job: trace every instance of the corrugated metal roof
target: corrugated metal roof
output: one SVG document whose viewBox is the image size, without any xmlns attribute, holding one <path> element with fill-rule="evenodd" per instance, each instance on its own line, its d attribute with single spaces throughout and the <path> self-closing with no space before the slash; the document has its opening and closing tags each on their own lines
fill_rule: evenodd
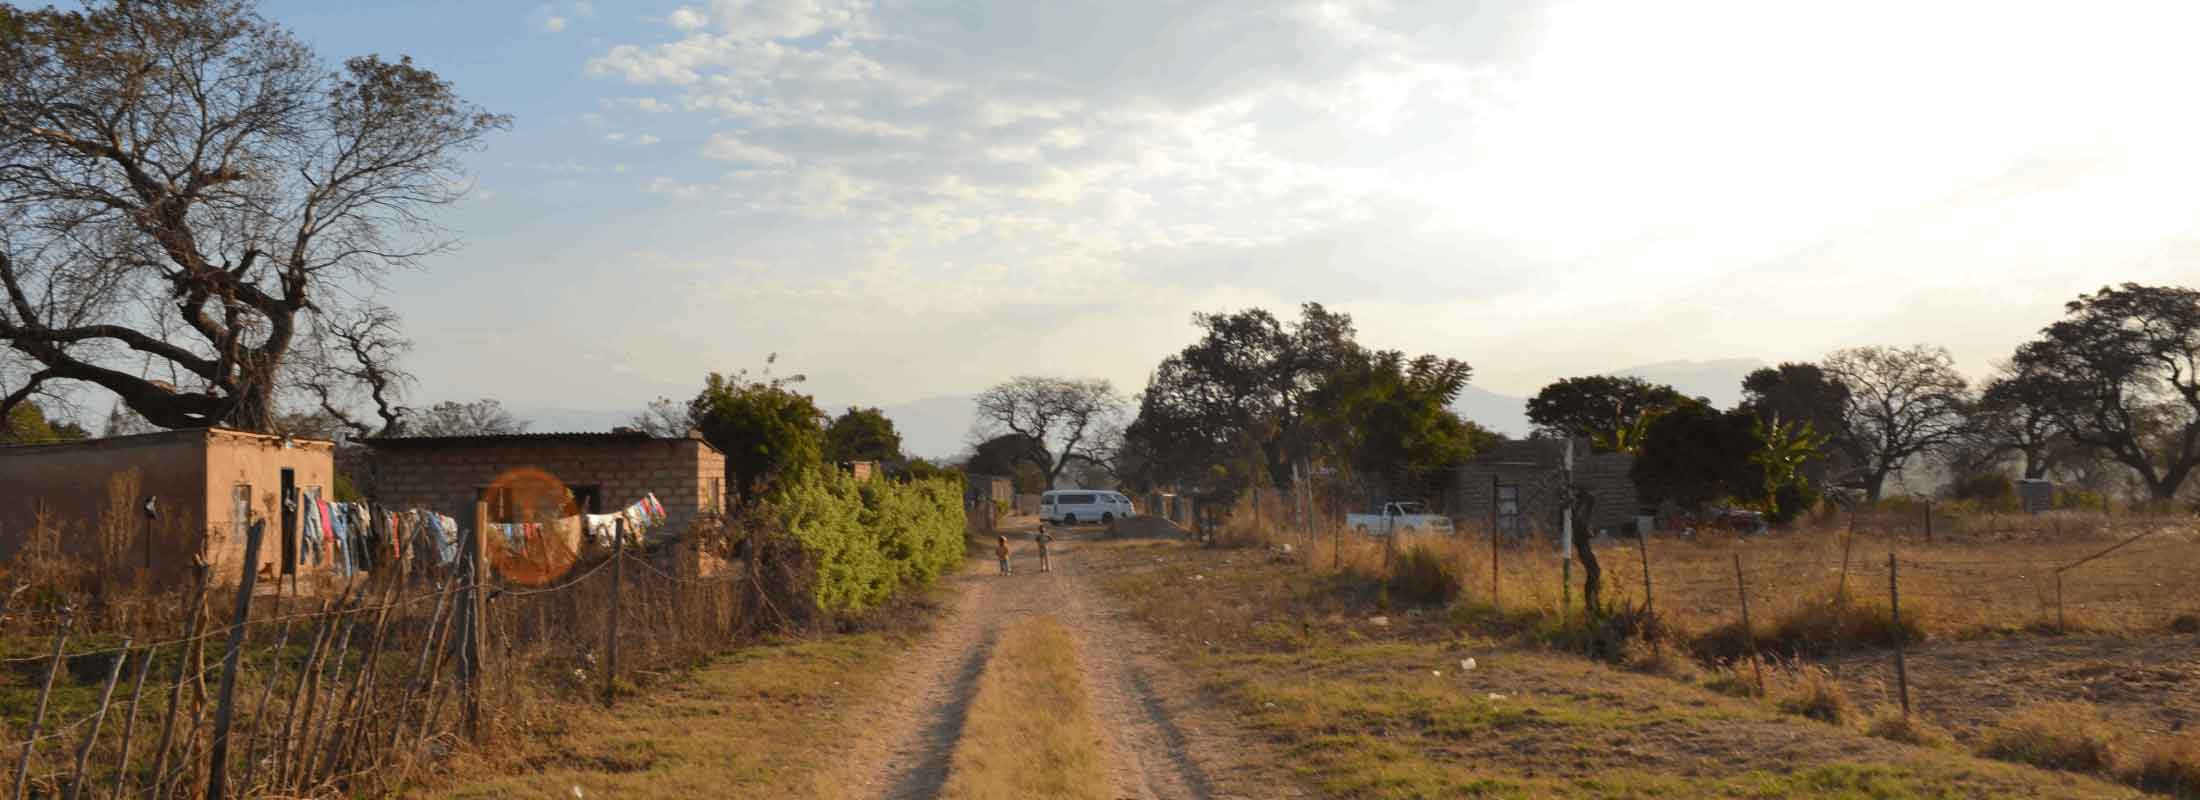
<svg viewBox="0 0 2200 800">
<path fill-rule="evenodd" d="M 687 437 L 661 438 L 635 429 L 604 432 L 538 432 L 510 434 L 431 437 L 376 437 L 360 440 L 363 444 L 380 449 L 404 449 L 509 445 L 598 444 L 638 443 L 656 441 L 684 441 Z M 698 438 L 694 440 L 713 450 L 717 449 L 708 442 Z"/>
</svg>

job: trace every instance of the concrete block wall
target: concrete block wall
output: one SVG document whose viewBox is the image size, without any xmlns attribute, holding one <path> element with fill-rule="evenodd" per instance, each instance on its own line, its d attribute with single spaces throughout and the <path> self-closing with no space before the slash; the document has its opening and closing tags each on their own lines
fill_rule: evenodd
<svg viewBox="0 0 2200 800">
<path fill-rule="evenodd" d="M 686 531 L 699 516 L 719 513 L 724 507 L 725 458 L 716 449 L 697 439 L 627 439 L 606 437 L 545 435 L 483 438 L 414 443 L 400 441 L 374 444 L 374 502 L 391 507 L 432 509 L 470 523 L 476 499 L 501 476 L 529 468 L 542 471 L 569 487 L 597 487 L 599 494 L 596 512 L 603 513 L 626 507 L 652 492 L 666 508 L 673 531 Z"/>
<path fill-rule="evenodd" d="M 1520 510 L 1530 531 L 1551 529 L 1556 524 L 1562 504 L 1563 440 L 1525 440 L 1505 443 L 1471 460 L 1456 471 L 1447 507 L 1462 527 L 1479 530 L 1489 526 L 1493 501 L 1493 477 L 1498 484 L 1519 487 Z M 1640 510 L 1640 499 L 1629 474 L 1634 459 L 1625 453 L 1594 453 L 1585 441 L 1574 442 L 1574 482 L 1596 498 L 1590 524 L 1600 529 L 1631 524 Z"/>
</svg>

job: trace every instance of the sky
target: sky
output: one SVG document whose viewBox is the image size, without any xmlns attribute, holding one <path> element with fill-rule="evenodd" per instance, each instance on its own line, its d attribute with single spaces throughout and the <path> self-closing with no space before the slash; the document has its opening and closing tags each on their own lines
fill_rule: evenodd
<svg viewBox="0 0 2200 800">
<path fill-rule="evenodd" d="M 1981 376 L 2078 294 L 2114 282 L 2200 284 L 2200 107 L 2190 100 L 2200 6 L 2185 4 L 1638 2 L 1528 3 L 712 0 L 686 3 L 284 2 L 265 7 L 328 58 L 407 54 L 515 125 L 472 156 L 476 189 L 439 218 L 466 246 L 388 281 L 386 299 L 405 316 L 420 402 L 493 396 L 514 407 L 620 409 L 693 393 L 706 372 L 761 368 L 770 353 L 829 408 L 968 394 L 1020 372 L 1110 379 L 1135 392 L 1157 361 L 1193 340 L 1192 313 L 1317 302 L 1355 315 L 1364 344 L 1466 359 L 1480 388 L 1521 396 L 1556 378 L 1674 360 L 1807 360 L 1843 346 L 1926 342 L 1950 347 L 1962 369 Z"/>
</svg>

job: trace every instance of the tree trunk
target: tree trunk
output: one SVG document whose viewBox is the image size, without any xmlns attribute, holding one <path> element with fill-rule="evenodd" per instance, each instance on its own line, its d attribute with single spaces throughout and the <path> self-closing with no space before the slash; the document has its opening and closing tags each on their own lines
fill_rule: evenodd
<svg viewBox="0 0 2200 800">
<path fill-rule="evenodd" d="M 1886 479 L 1890 472 L 1882 470 L 1875 470 L 1868 475 L 1866 485 L 1867 499 L 1869 503 L 1876 504 L 1881 500 Z"/>
<path fill-rule="evenodd" d="M 256 432 L 273 431 L 276 412 L 276 404 L 274 398 L 279 357 L 259 350 L 250 350 L 243 354 L 236 368 L 237 379 L 234 393 L 230 399 L 231 409 L 223 423 L 229 427 Z"/>
<path fill-rule="evenodd" d="M 1576 489 L 1573 501 L 1572 549 L 1583 568 L 1583 591 L 1584 607 L 1592 617 L 1601 615 L 1602 607 L 1600 603 L 1601 577 L 1601 568 L 1592 547 L 1594 537 L 1593 514 L 1595 503 L 1595 497 L 1585 490 Z"/>
<path fill-rule="evenodd" d="M 1583 568 L 1583 596 L 1585 607 L 1591 616 L 1601 615 L 1600 593 L 1601 587 L 1601 568 L 1592 546 L 1593 535 L 1586 524 L 1578 519 L 1573 535 L 1575 555 Z"/>
</svg>

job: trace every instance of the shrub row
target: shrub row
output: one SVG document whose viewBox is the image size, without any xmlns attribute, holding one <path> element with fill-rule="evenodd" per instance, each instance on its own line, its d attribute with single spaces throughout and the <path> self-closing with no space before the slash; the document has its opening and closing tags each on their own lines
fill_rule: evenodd
<svg viewBox="0 0 2200 800">
<path fill-rule="evenodd" d="M 928 584 L 962 559 L 965 522 L 961 488 L 953 478 L 934 478 L 902 482 L 880 479 L 861 481 L 836 469 L 830 469 L 782 485 L 770 505 L 781 530 L 799 543 L 812 570 L 810 595 L 819 610 L 828 612 L 857 611 L 882 604 L 904 589 Z"/>
</svg>

